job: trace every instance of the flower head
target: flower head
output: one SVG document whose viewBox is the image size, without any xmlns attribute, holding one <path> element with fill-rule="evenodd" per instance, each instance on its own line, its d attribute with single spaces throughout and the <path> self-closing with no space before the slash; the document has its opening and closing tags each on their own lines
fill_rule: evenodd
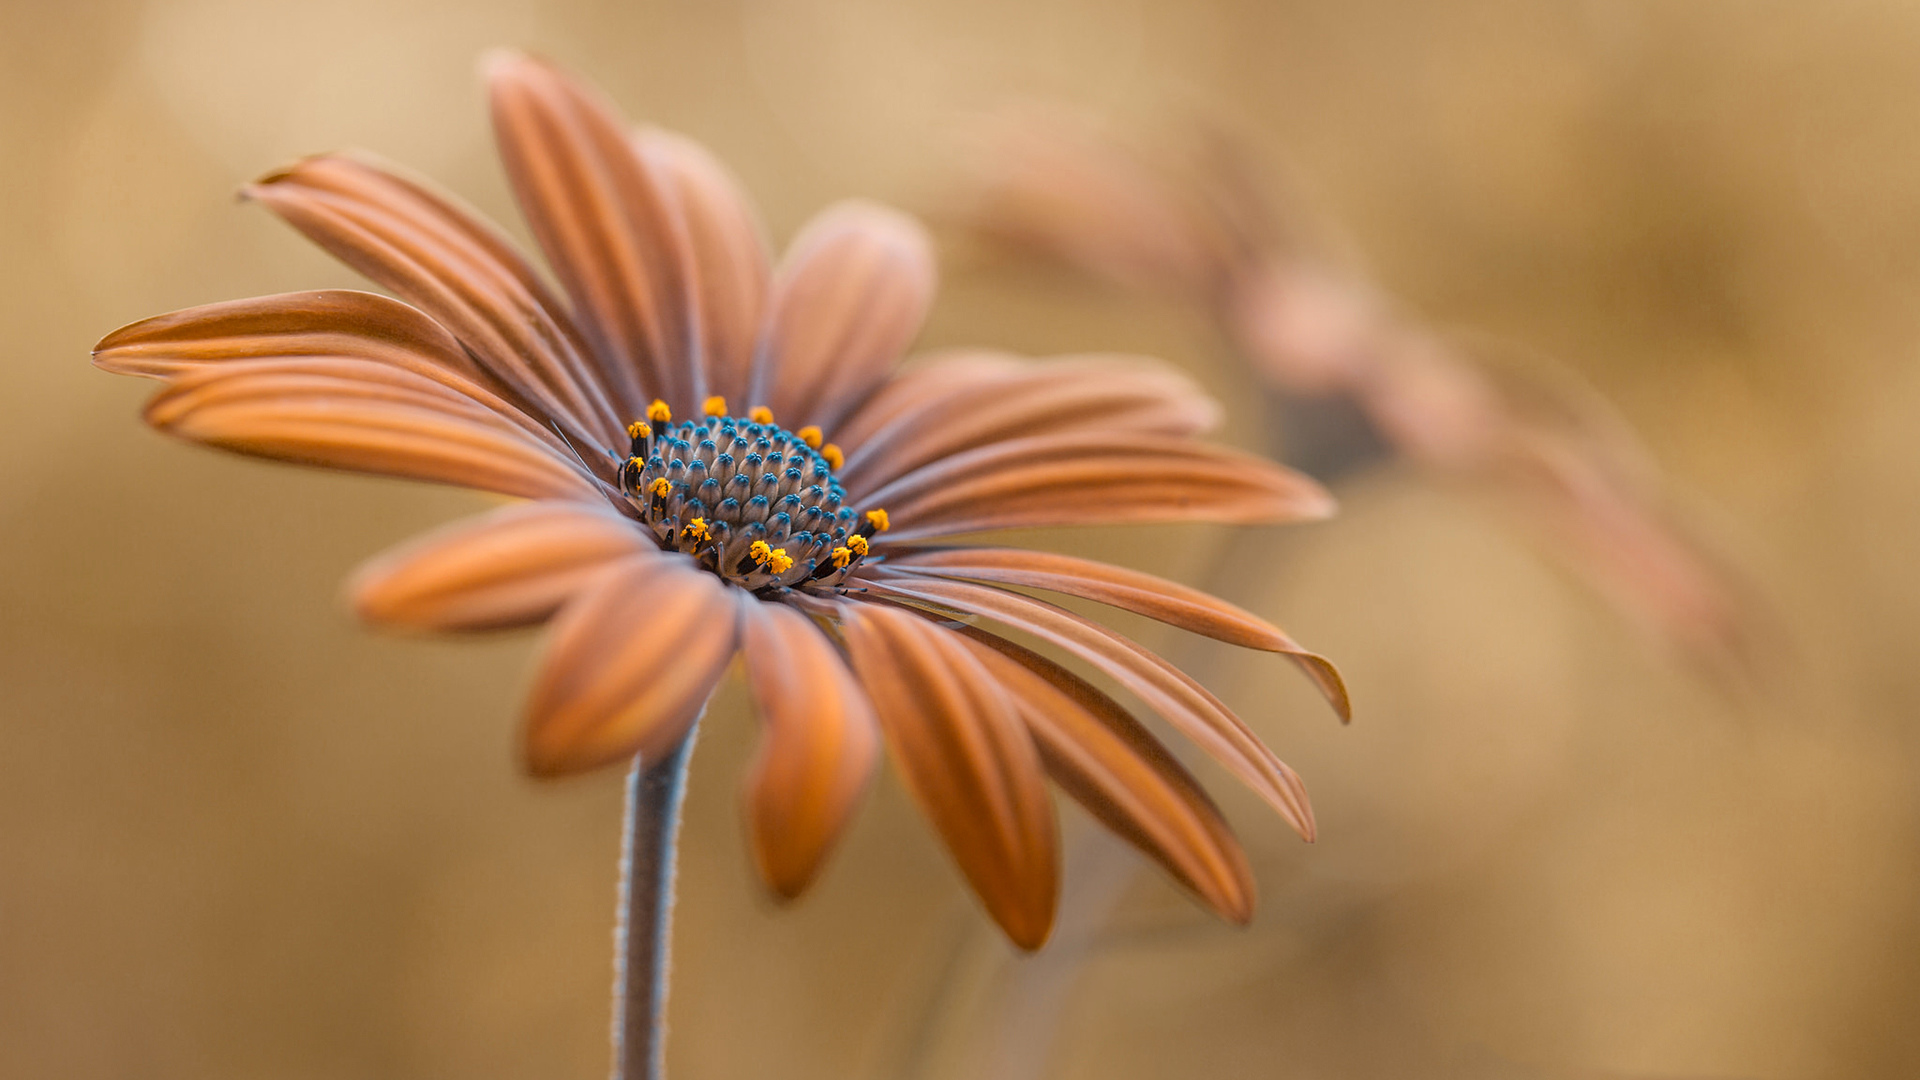
<svg viewBox="0 0 1920 1080">
<path fill-rule="evenodd" d="M 1142 294 L 1178 300 L 1205 310 L 1267 388 L 1278 415 L 1320 419 L 1278 428 L 1281 456 L 1328 480 L 1391 453 L 1439 475 L 1465 479 L 1500 492 L 1552 543 L 1554 554 L 1589 580 L 1630 619 L 1716 674 L 1741 683 L 1755 678 L 1776 622 L 1733 557 L 1681 515 L 1646 450 L 1593 389 L 1541 357 L 1422 324 L 1359 269 L 1334 228 L 1255 164 L 1253 148 L 1202 117 L 1185 118 L 1185 138 L 1148 152 L 1068 115 L 1032 113 L 991 130 L 970 159 L 979 165 L 973 221 L 982 231 Z"/>
<path fill-rule="evenodd" d="M 317 156 L 263 178 L 246 193 L 400 299 L 349 291 L 306 292 L 218 304 L 149 319 L 108 335 L 94 353 L 100 367 L 167 380 L 145 414 L 162 431 L 253 456 L 465 486 L 523 500 L 428 536 L 373 561 L 352 584 L 357 610 L 373 623 L 445 632 L 553 623 L 528 706 L 524 752 L 531 771 L 551 776 L 669 752 L 685 738 L 725 670 L 739 656 L 765 729 L 746 795 L 752 846 L 765 882 L 784 897 L 804 890 L 862 793 L 883 743 L 986 907 L 1019 945 L 1037 947 L 1050 929 L 1058 882 L 1047 776 L 1230 919 L 1249 917 L 1252 885 L 1235 839 L 1190 774 L 1113 698 L 1061 665 L 997 634 L 1012 629 L 1058 648 L 1111 678 L 1224 763 L 1310 839 L 1313 817 L 1298 779 L 1222 703 L 1177 669 L 1119 634 L 1019 589 L 1081 596 L 1236 644 L 1290 655 L 1345 712 L 1338 674 L 1260 617 L 1153 576 L 1057 554 L 927 543 L 950 535 L 1011 527 L 1184 520 L 1268 522 L 1323 516 L 1331 503 L 1313 482 L 1264 461 L 1197 442 L 1217 411 L 1188 381 L 1148 361 L 1089 357 L 1036 363 L 984 352 L 958 352 L 895 371 L 934 293 L 930 245 L 914 221 L 880 206 L 846 202 L 819 215 L 773 269 L 752 211 L 729 174 L 698 145 L 658 130 L 630 131 L 593 92 L 541 61 L 503 54 L 488 69 L 496 130 L 517 198 L 565 293 L 557 296 L 499 231 L 432 186 L 356 155 Z"/>
</svg>

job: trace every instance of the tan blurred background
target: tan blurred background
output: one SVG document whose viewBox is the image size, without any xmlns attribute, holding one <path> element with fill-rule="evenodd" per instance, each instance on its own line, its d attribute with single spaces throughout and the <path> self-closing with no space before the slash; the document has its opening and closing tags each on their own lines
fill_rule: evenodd
<svg viewBox="0 0 1920 1080">
<path fill-rule="evenodd" d="M 89 369 L 89 344 L 123 322 L 194 303 L 356 281 L 232 191 L 292 155 L 354 144 L 437 177 L 524 236 L 492 155 L 474 58 L 498 43 L 540 49 L 598 81 L 627 111 L 703 139 L 739 171 L 779 240 L 825 200 L 858 193 L 938 212 L 951 196 L 956 126 L 1023 96 L 1062 100 L 1143 129 L 1181 110 L 1219 110 L 1285 160 L 1359 244 L 1381 282 L 1438 325 L 1479 327 L 1562 359 L 1616 401 L 1708 524 L 1758 577 L 1785 633 L 1758 691 L 1729 695 L 1647 644 L 1484 505 L 1396 470 L 1345 486 L 1340 520 L 1276 533 L 1230 591 L 1344 665 L 1358 718 L 1341 730 L 1284 665 L 1141 631 L 1200 671 L 1309 781 L 1323 833 L 1309 849 L 1216 771 L 1203 771 L 1253 852 L 1263 903 L 1250 930 L 1224 928 L 1101 841 L 1076 849 L 1069 896 L 1119 892 L 1063 928 L 1066 949 L 1021 963 L 990 929 L 889 777 L 812 897 L 782 913 L 754 891 L 734 807 L 753 724 L 729 690 L 704 730 L 690 797 L 669 1058 L 676 1079 L 761 1077 L 945 1080 L 964 1077 L 1895 1077 L 1920 1075 L 1920 739 L 1920 558 L 1920 5 L 1888 2 L 1295 2 L 391 0 L 9 4 L 0 10 L 0 454 L 0 1077 L 592 1077 L 604 1075 L 618 775 L 540 786 L 518 776 L 510 748 L 533 635 L 464 643 L 381 640 L 354 627 L 337 599 L 343 574 L 386 544 L 481 505 L 463 493 L 265 466 L 165 442 L 136 421 L 145 386 Z M 1200 321 L 1058 274 L 1005 265 L 958 241 L 924 346 L 985 342 L 1036 352 L 1118 348 L 1166 355 L 1236 402 L 1253 386 Z M 1146 530 L 1066 540 L 1074 549 L 1197 580 L 1221 534 Z M 1228 437 L 1258 446 L 1254 411 L 1236 408 Z"/>
</svg>

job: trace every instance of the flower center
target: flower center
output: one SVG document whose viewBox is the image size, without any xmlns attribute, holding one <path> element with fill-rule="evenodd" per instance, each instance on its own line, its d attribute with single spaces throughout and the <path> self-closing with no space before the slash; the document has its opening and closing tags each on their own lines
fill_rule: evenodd
<svg viewBox="0 0 1920 1080">
<path fill-rule="evenodd" d="M 751 591 L 776 590 L 810 583 L 837 586 L 868 551 L 870 536 L 888 526 L 884 510 L 862 513 L 844 504 L 846 494 L 833 472 L 842 461 L 838 447 L 823 443 L 820 429 L 808 426 L 794 433 L 774 423 L 770 411 L 757 407 L 746 418 L 728 416 L 724 398 L 708 398 L 702 419 L 674 423 L 666 403 L 655 400 L 646 418 L 629 425 L 630 455 L 620 470 L 620 488 L 663 548 L 684 552 L 721 577 Z"/>
</svg>

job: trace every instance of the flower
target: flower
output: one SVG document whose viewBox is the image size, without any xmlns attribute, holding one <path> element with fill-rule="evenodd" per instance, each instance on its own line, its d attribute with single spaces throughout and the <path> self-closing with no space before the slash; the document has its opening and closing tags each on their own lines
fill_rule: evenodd
<svg viewBox="0 0 1920 1080">
<path fill-rule="evenodd" d="M 1300 780 L 1217 699 L 1167 662 L 1105 627 L 1016 588 L 1074 595 L 1298 661 L 1344 713 L 1345 695 L 1334 669 L 1261 618 L 1176 583 L 1066 555 L 926 542 L 978 530 L 1104 522 L 1297 520 L 1328 514 L 1331 501 L 1315 483 L 1268 462 L 1197 442 L 1217 411 L 1186 379 L 1144 360 L 1085 358 L 1035 362 L 970 350 L 893 370 L 929 307 L 935 278 L 928 238 L 910 218 L 870 203 L 840 203 L 808 224 L 775 270 L 737 182 L 700 146 L 664 131 L 630 131 L 597 95 L 543 61 L 501 54 L 487 66 L 494 122 L 514 192 L 565 294 L 562 300 L 498 231 L 448 195 L 364 156 L 324 154 L 264 177 L 245 193 L 400 299 L 334 289 L 213 304 L 135 323 L 106 337 L 94 354 L 103 369 L 166 379 L 145 418 L 166 433 L 252 456 L 471 487 L 520 500 L 423 538 L 371 562 L 351 585 L 358 613 L 378 625 L 464 632 L 553 622 L 527 709 L 524 756 L 536 775 L 567 774 L 635 757 L 650 762 L 681 745 L 734 657 L 740 657 L 765 733 L 747 783 L 746 818 L 758 869 L 772 891 L 789 898 L 806 888 L 867 784 L 882 742 L 989 912 L 1021 947 L 1038 947 L 1051 927 L 1059 872 L 1048 776 L 1220 913 L 1244 922 L 1253 903 L 1245 856 L 1201 787 L 1135 718 L 1079 675 L 974 623 L 1025 632 L 1100 670 L 1210 752 L 1311 839 L 1312 815 Z"/>
<path fill-rule="evenodd" d="M 1252 149 L 1202 118 L 1188 119 L 1189 144 L 1147 153 L 1068 115 L 1032 113 L 987 131 L 970 159 L 978 165 L 971 218 L 980 231 L 1112 282 L 1130 292 L 1172 299 L 1206 312 L 1270 393 L 1284 458 L 1327 480 L 1392 453 L 1439 476 L 1478 483 L 1515 505 L 1562 559 L 1632 621 L 1706 669 L 1736 684 L 1757 677 L 1776 621 L 1730 553 L 1688 521 L 1641 443 L 1593 388 L 1538 356 L 1425 326 L 1359 270 L 1327 224 L 1255 167 Z"/>
</svg>

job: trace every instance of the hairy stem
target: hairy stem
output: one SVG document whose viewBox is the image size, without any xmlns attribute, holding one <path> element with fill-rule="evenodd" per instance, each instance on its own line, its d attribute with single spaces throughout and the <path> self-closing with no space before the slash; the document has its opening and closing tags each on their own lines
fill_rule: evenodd
<svg viewBox="0 0 1920 1080">
<path fill-rule="evenodd" d="M 636 759 L 628 778 L 626 821 L 621 862 L 613 1025 L 613 1080 L 663 1080 L 666 1009 L 672 913 L 675 892 L 676 848 L 688 766 L 698 722 L 677 748 L 651 764 Z"/>
</svg>

